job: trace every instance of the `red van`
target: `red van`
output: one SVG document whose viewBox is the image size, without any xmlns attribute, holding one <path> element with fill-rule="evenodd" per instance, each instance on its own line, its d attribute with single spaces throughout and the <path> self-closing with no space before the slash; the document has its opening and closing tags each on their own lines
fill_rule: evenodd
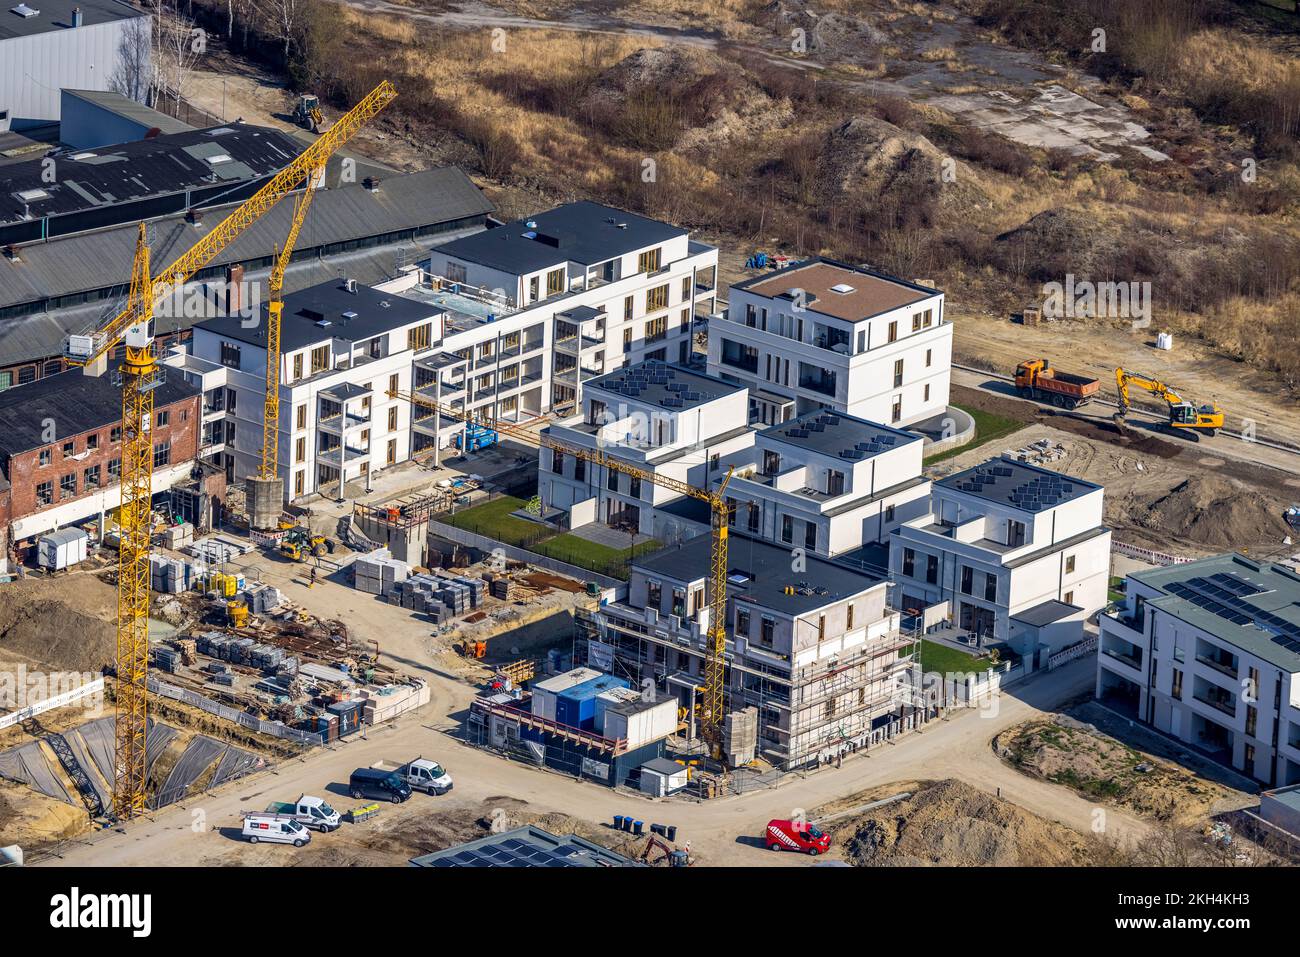
<svg viewBox="0 0 1300 957">
<path fill-rule="evenodd" d="M 773 851 L 792 850 L 802 851 L 814 856 L 823 853 L 829 848 L 831 841 L 830 835 L 811 824 L 794 822 L 790 820 L 773 820 L 768 823 L 766 831 L 766 840 L 768 848 Z"/>
</svg>

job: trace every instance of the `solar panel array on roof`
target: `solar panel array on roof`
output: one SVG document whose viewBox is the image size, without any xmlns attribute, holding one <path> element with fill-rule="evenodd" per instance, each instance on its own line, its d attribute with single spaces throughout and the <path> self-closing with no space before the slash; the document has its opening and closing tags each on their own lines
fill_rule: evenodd
<svg viewBox="0 0 1300 957">
<path fill-rule="evenodd" d="M 590 384 L 605 390 L 649 402 L 655 402 L 666 409 L 683 409 L 693 404 L 717 398 L 722 392 L 700 392 L 700 384 L 707 382 L 703 378 L 657 360 L 649 360 L 594 380 Z M 728 391 L 735 388 L 719 382 Z"/>
<path fill-rule="evenodd" d="M 1233 574 L 1219 573 L 1206 578 L 1197 576 L 1184 582 L 1171 582 L 1166 588 L 1170 593 L 1190 602 L 1221 619 L 1237 625 L 1252 625 L 1270 634 L 1272 641 L 1292 652 L 1300 653 L 1300 625 L 1249 602 L 1247 598 L 1263 594 L 1265 590 Z"/>
<path fill-rule="evenodd" d="M 545 848 L 513 838 L 497 844 L 463 851 L 433 862 L 434 867 L 570 867 L 579 866 L 568 860 L 577 851 L 569 847 L 555 849 Z"/>
<path fill-rule="evenodd" d="M 1057 474 L 1039 474 L 1011 490 L 1008 497 L 1013 505 L 1031 511 L 1054 506 L 1069 498 L 1074 492 L 1074 483 Z M 1014 474 L 1011 467 L 995 464 L 979 465 L 954 486 L 960 491 L 982 493 L 986 486 L 996 485 L 1003 479 L 1011 478 Z"/>
</svg>

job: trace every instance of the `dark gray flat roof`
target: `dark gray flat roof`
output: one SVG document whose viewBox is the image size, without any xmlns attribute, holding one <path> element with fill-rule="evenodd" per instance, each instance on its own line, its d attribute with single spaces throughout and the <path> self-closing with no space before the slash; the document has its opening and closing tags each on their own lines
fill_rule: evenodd
<svg viewBox="0 0 1300 957">
<path fill-rule="evenodd" d="M 658 360 L 648 360 L 588 381 L 584 386 L 588 389 L 595 388 L 618 394 L 643 403 L 661 406 L 671 411 L 680 411 L 743 390 L 743 386 L 736 385 Z"/>
<path fill-rule="evenodd" d="M 885 577 L 870 574 L 810 555 L 805 558 L 806 568 L 800 572 L 792 571 L 791 549 L 732 531 L 729 536 L 728 566 L 729 576 L 728 593 L 733 597 L 786 615 L 800 615 L 859 594 L 885 581 Z M 633 561 L 633 566 L 648 573 L 686 582 L 708 577 L 710 568 L 710 535 L 706 533 L 690 539 L 681 545 L 664 549 Z M 784 594 L 786 586 L 794 586 L 794 594 Z"/>
<path fill-rule="evenodd" d="M 157 129 L 163 134 L 184 132 L 195 128 L 191 125 L 113 91 L 80 90 L 64 88 L 61 92 L 64 97 L 73 97 L 141 125 L 147 129 Z"/>
<path fill-rule="evenodd" d="M 766 429 L 759 433 L 760 437 L 777 441 L 851 462 L 862 460 L 909 443 L 923 441 L 922 437 L 910 432 L 842 413 L 815 409 L 786 422 Z"/>
<path fill-rule="evenodd" d="M 499 834 L 494 834 L 442 850 L 412 858 L 411 864 L 418 867 L 581 867 L 640 866 L 632 859 L 575 835 L 556 835 L 534 825 L 527 825 Z"/>
<path fill-rule="evenodd" d="M 566 203 L 527 219 L 517 220 L 473 236 L 460 239 L 436 248 L 438 252 L 516 275 L 527 274 L 570 261 L 585 265 L 595 264 L 686 234 L 687 230 L 591 201 Z"/>
<path fill-rule="evenodd" d="M 935 484 L 944 488 L 961 491 L 991 502 L 1012 506 L 1026 512 L 1036 513 L 1097 490 L 1102 486 L 1043 468 L 1005 458 L 997 458 L 939 480 Z"/>
<path fill-rule="evenodd" d="M 83 27 L 143 16 L 144 12 L 118 0 L 31 0 L 25 5 L 40 12 L 37 16 L 24 17 L 12 12 L 19 4 L 18 0 L 7 0 L 0 12 L 0 41 L 72 29 L 72 10 L 77 7 L 81 10 Z"/>
<path fill-rule="evenodd" d="M 284 307 L 281 324 L 281 350 L 286 353 L 334 339 L 360 342 L 404 326 L 426 320 L 439 314 L 440 310 L 429 304 L 358 284 L 349 292 L 342 281 L 334 280 L 318 284 L 284 297 Z M 196 328 L 227 338 L 265 348 L 265 320 L 247 328 L 239 315 L 211 319 L 198 324 Z"/>
<path fill-rule="evenodd" d="M 1012 616 L 1012 619 L 1034 627 L 1041 627 L 1069 617 L 1082 611 L 1080 607 L 1052 599 L 1040 603 Z"/>
</svg>

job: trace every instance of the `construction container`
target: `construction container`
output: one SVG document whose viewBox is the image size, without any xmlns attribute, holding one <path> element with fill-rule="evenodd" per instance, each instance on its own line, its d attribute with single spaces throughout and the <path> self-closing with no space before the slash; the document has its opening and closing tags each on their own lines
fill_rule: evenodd
<svg viewBox="0 0 1300 957">
<path fill-rule="evenodd" d="M 605 726 L 605 713 L 610 705 L 624 703 L 637 700 L 641 697 L 640 692 L 629 687 L 617 687 L 600 693 L 595 699 L 595 718 L 594 727 L 599 730 Z"/>
<path fill-rule="evenodd" d="M 40 567 L 52 570 L 60 570 L 68 568 L 85 560 L 88 552 L 89 536 L 85 531 L 75 528 L 67 528 L 43 536 L 38 543 L 38 563 Z"/>
<path fill-rule="evenodd" d="M 596 699 L 600 694 L 613 688 L 626 688 L 628 684 L 627 680 L 613 675 L 600 675 L 595 678 L 557 693 L 555 697 L 555 716 L 554 720 L 569 727 L 598 732 L 595 721 L 596 709 Z"/>
<path fill-rule="evenodd" d="M 604 722 L 599 731 L 605 738 L 625 740 L 629 748 L 638 748 L 646 744 L 664 739 L 675 732 L 677 725 L 677 701 L 670 697 L 655 701 L 646 701 L 639 696 L 633 700 L 610 704 L 604 711 Z"/>
<path fill-rule="evenodd" d="M 601 676 L 601 672 L 590 668 L 578 668 L 532 684 L 532 714 L 550 720 L 556 720 L 556 698 L 557 694 Z"/>
<path fill-rule="evenodd" d="M 360 731 L 363 723 L 365 702 L 361 700 L 350 700 L 329 705 L 326 709 L 327 713 L 337 718 L 337 737 L 341 738 Z"/>
</svg>

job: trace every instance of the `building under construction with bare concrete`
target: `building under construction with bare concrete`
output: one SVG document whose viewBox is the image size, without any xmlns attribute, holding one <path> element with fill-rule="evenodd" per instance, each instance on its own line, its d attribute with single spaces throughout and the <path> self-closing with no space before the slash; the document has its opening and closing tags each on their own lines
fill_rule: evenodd
<svg viewBox="0 0 1300 957">
<path fill-rule="evenodd" d="M 726 711 L 732 715 L 756 708 L 757 721 L 730 720 L 728 762 L 741 764 L 752 754 L 781 769 L 792 770 L 832 758 L 912 728 L 926 718 L 915 691 L 919 687 L 914 637 L 900 632 L 900 615 L 886 605 L 887 580 L 815 557 L 804 558 L 796 571 L 790 549 L 732 534 L 728 567 Z M 601 605 L 586 649 L 589 660 L 644 687 L 648 679 L 661 694 L 672 695 L 693 716 L 705 666 L 709 607 L 705 597 L 711 559 L 707 534 L 633 561 L 627 599 Z"/>
</svg>

